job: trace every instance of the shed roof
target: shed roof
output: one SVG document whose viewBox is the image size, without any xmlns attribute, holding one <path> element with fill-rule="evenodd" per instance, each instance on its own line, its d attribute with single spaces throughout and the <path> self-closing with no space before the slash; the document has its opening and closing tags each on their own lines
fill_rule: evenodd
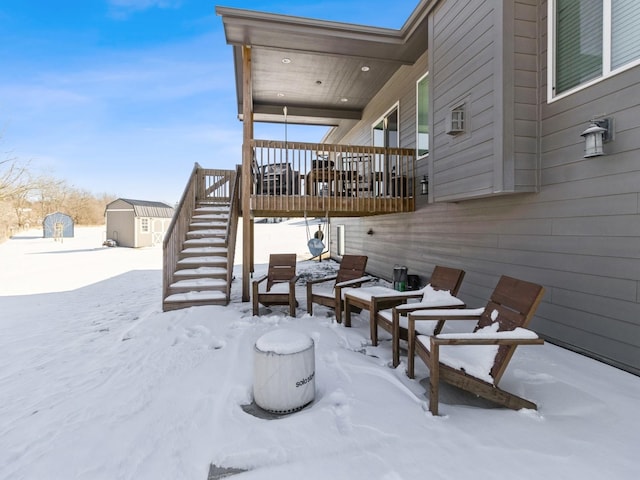
<svg viewBox="0 0 640 480">
<path fill-rule="evenodd" d="M 107 205 L 106 211 L 109 211 L 110 206 L 117 202 L 124 202 L 132 206 L 136 217 L 160 217 L 169 218 L 173 217 L 174 211 L 173 207 L 163 202 L 152 201 L 132 199 L 121 198 Z"/>
</svg>

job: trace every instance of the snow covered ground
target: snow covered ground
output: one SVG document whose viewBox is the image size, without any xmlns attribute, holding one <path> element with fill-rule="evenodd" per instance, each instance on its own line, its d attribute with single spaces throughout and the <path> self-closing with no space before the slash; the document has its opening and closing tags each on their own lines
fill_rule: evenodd
<svg viewBox="0 0 640 480">
<path fill-rule="evenodd" d="M 357 316 L 351 329 L 335 323 L 328 309 L 318 307 L 313 318 L 305 313 L 304 284 L 299 284 L 297 318 L 287 317 L 279 307 L 260 317 L 252 317 L 250 304 L 240 302 L 240 280 L 235 281 L 232 302 L 228 307 L 202 307 L 163 313 L 161 309 L 161 248 L 102 248 L 103 233 L 101 228 L 76 228 L 76 237 L 60 243 L 32 231 L 0 245 L 0 479 L 180 479 L 207 480 L 211 465 L 248 470 L 233 479 L 506 479 L 633 479 L 640 473 L 637 454 L 640 443 L 640 378 L 552 345 L 519 348 L 500 385 L 538 403 L 539 411 L 514 411 L 477 405 L 444 390 L 438 418 L 426 410 L 426 369 L 421 363 L 415 381 L 404 375 L 406 358 L 397 369 L 390 368 L 391 350 L 388 340 L 374 348 L 369 345 L 367 315 Z M 253 348 L 259 336 L 280 327 L 310 335 L 315 340 L 316 401 L 298 413 L 271 420 L 247 414 L 242 406 L 252 403 Z M 269 251 L 293 251 L 305 255 L 305 224 L 295 223 L 255 225 L 263 240 L 256 255 L 257 273 L 263 272 Z M 335 265 L 300 260 L 299 269 L 304 277 L 321 276 Z"/>
</svg>

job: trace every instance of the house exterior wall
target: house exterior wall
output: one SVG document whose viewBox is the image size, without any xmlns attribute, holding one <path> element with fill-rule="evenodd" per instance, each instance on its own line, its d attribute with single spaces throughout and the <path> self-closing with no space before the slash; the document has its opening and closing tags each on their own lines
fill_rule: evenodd
<svg viewBox="0 0 640 480">
<path fill-rule="evenodd" d="M 345 253 L 369 255 L 368 272 L 390 279 L 395 263 L 409 266 L 409 273 L 420 274 L 424 283 L 437 263 L 466 270 L 460 296 L 471 306 L 484 304 L 502 273 L 542 284 L 547 291 L 531 326 L 548 340 L 602 360 L 640 375 L 640 67 L 633 68 L 549 104 L 546 97 L 547 3 L 540 0 L 459 2 L 444 0 L 431 13 L 431 58 L 425 57 L 430 69 L 430 94 L 432 99 L 431 202 L 419 195 L 415 213 L 372 217 L 332 219 L 331 249 L 336 252 L 335 226 L 344 225 Z M 335 142 L 371 144 L 371 122 L 380 116 L 394 101 L 400 100 L 401 147 L 415 147 L 415 105 L 415 82 L 426 70 L 425 65 L 403 68 L 369 105 L 361 122 Z M 443 108 L 470 92 L 472 104 L 472 138 L 453 144 L 443 136 Z M 607 145 L 607 156 L 583 158 L 584 142 L 580 135 L 592 117 L 604 112 L 615 121 L 615 139 Z M 452 65 L 459 60 L 474 68 L 468 75 L 455 77 Z M 475 54 L 466 58 L 455 42 L 466 41 Z M 499 195 L 508 183 L 498 177 L 506 174 L 513 182 L 513 193 Z M 502 58 L 496 65 L 496 50 Z"/>
</svg>

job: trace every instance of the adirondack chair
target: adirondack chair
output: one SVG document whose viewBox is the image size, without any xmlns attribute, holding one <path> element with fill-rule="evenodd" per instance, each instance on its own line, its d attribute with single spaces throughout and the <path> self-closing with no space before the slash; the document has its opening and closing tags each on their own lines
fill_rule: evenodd
<svg viewBox="0 0 640 480">
<path fill-rule="evenodd" d="M 498 384 L 518 345 L 539 345 L 545 343 L 532 330 L 526 330 L 544 294 L 544 288 L 538 285 L 502 275 L 485 308 L 476 309 L 449 309 L 416 311 L 408 315 L 408 329 L 409 345 L 407 374 L 410 378 L 414 377 L 414 357 L 416 353 L 426 364 L 430 372 L 430 410 L 434 415 L 438 414 L 439 381 L 445 382 L 511 409 L 537 408 L 536 404 L 499 388 Z M 422 335 L 416 331 L 416 322 L 426 321 L 477 320 L 473 333 Z"/>
<path fill-rule="evenodd" d="M 311 316 L 313 313 L 313 305 L 314 303 L 333 308 L 338 323 L 342 323 L 342 314 L 343 306 L 342 289 L 348 287 L 358 287 L 364 282 L 373 280 L 373 277 L 365 276 L 365 270 L 368 258 L 367 256 L 355 255 L 344 255 L 340 264 L 339 270 L 336 275 L 308 281 L 306 284 L 307 294 L 307 311 Z M 335 282 L 331 291 L 327 289 L 323 290 L 317 289 L 314 292 L 314 286 L 331 281 Z"/>
<path fill-rule="evenodd" d="M 291 317 L 295 316 L 297 303 L 295 295 L 295 284 L 298 278 L 296 274 L 296 254 L 271 254 L 269 262 L 268 273 L 260 278 L 253 281 L 252 287 L 253 315 L 259 315 L 259 303 L 266 306 L 277 305 L 289 305 L 289 310 Z M 266 288 L 263 287 L 266 280 Z"/>
<path fill-rule="evenodd" d="M 401 304 L 393 296 L 386 300 L 382 298 L 375 298 L 372 302 L 371 314 L 374 318 L 375 328 L 380 327 L 392 334 L 392 361 L 394 368 L 400 364 L 400 340 L 408 341 L 408 323 L 407 316 L 410 312 L 427 309 L 440 308 L 465 308 L 464 302 L 456 298 L 465 275 L 464 270 L 440 266 L 435 266 L 429 284 L 422 291 L 424 292 L 419 302 L 407 304 L 405 299 Z M 418 327 L 421 334 L 428 335 L 439 334 L 444 325 L 444 321 L 437 321 L 433 322 L 420 322 Z M 387 308 L 380 309 L 381 305 Z"/>
<path fill-rule="evenodd" d="M 370 314 L 370 333 L 372 345 L 376 346 L 378 342 L 377 328 L 378 324 L 393 334 L 392 320 L 387 321 L 386 315 L 382 316 L 378 313 L 389 309 L 389 316 L 392 308 L 406 303 L 410 299 L 419 300 L 422 309 L 426 308 L 465 307 L 464 303 L 455 297 L 460 287 L 465 271 L 441 266 L 435 266 L 431 276 L 430 283 L 425 288 L 414 291 L 399 292 L 385 287 L 378 287 L 364 288 L 359 291 L 350 290 L 346 293 L 344 302 L 345 318 L 345 326 L 350 326 L 350 315 L 354 307 L 369 310 Z M 399 356 L 399 338 L 393 342 L 398 344 L 395 355 Z M 411 310 L 412 304 L 408 304 L 407 312 Z M 442 290 L 443 295 L 439 294 L 438 290 Z M 443 293 L 448 290 L 450 294 Z M 397 366 L 398 359 L 395 364 Z"/>
</svg>

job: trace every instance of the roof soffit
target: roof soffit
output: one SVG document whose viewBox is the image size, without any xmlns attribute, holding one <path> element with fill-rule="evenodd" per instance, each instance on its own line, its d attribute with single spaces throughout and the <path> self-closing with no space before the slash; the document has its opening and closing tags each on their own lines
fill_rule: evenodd
<svg viewBox="0 0 640 480">
<path fill-rule="evenodd" d="M 291 122 L 321 125 L 336 125 L 343 120 L 359 120 L 365 106 L 402 65 L 411 64 L 426 50 L 427 39 L 426 16 L 414 12 L 401 30 L 396 30 L 234 9 L 217 7 L 216 12 L 222 16 L 227 42 L 234 47 L 234 53 L 238 115 L 242 114 L 242 46 L 251 46 L 253 106 L 254 121 L 282 121 L 282 106 L 287 105 Z M 292 60 L 289 64 L 282 64 L 283 57 Z M 360 69 L 364 66 L 370 67 L 366 73 Z"/>
</svg>

